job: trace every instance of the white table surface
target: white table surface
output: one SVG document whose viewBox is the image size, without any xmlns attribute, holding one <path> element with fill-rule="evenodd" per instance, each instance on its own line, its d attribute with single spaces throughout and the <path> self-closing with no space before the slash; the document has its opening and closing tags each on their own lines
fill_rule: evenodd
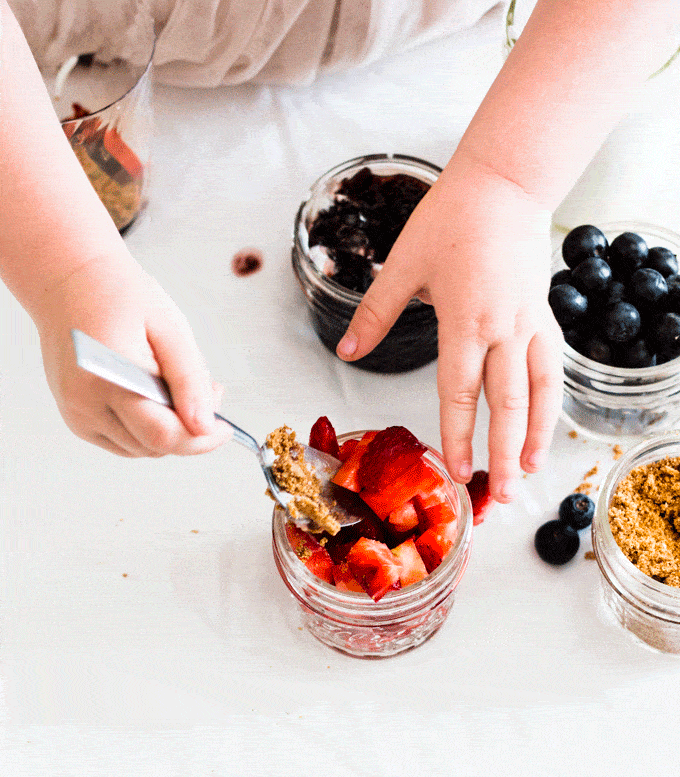
<svg viewBox="0 0 680 777">
<path fill-rule="evenodd" d="M 571 438 L 561 422 L 545 472 L 522 480 L 521 497 L 475 529 L 472 558 L 448 620 L 436 636 L 413 652 L 382 661 L 361 661 L 331 651 L 299 628 L 298 609 L 277 574 L 271 552 L 270 504 L 255 460 L 235 444 L 198 458 L 120 459 L 74 438 L 62 422 L 44 380 L 35 328 L 3 286 L 0 290 L 0 530 L 2 561 L 0 674 L 0 774 L 4 777 L 138 777 L 203 777 L 209 775 L 331 776 L 677 774 L 674 722 L 680 717 L 680 659 L 655 653 L 631 640 L 599 607 L 597 562 L 583 558 L 592 545 L 584 531 L 579 556 L 564 568 L 549 568 L 533 552 L 533 533 L 595 463 L 600 468 L 595 483 L 613 461 L 612 446 Z M 424 441 L 439 445 L 435 364 L 405 375 L 379 376 L 345 365 L 326 351 L 312 331 L 289 261 L 293 213 L 313 180 L 332 165 L 362 153 L 394 150 L 444 164 L 501 61 L 499 17 L 492 17 L 471 34 L 425 47 L 351 76 L 335 76 L 303 89 L 245 87 L 202 92 L 158 88 L 153 183 L 149 212 L 127 240 L 141 263 L 156 276 L 185 311 L 216 378 L 227 386 L 222 412 L 260 438 L 284 421 L 305 436 L 317 415 L 328 415 L 339 431 L 403 423 Z M 248 245 L 264 252 L 262 272 L 239 279 L 229 269 L 233 253 Z M 483 407 L 475 439 L 476 467 L 486 466 L 486 411 Z"/>
</svg>

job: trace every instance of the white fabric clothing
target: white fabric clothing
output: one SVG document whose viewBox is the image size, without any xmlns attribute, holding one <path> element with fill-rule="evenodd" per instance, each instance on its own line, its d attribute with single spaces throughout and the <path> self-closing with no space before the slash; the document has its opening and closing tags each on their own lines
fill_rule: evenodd
<svg viewBox="0 0 680 777">
<path fill-rule="evenodd" d="M 157 77 L 161 82 L 184 86 L 212 86 L 250 81 L 265 83 L 308 83 L 318 75 L 376 61 L 390 53 L 404 50 L 473 25 L 499 1 L 496 0 L 9 0 L 41 69 L 48 71 L 57 69 L 69 56 L 94 52 L 102 62 L 116 57 L 142 64 L 154 34 L 157 38 L 154 59 Z"/>
</svg>

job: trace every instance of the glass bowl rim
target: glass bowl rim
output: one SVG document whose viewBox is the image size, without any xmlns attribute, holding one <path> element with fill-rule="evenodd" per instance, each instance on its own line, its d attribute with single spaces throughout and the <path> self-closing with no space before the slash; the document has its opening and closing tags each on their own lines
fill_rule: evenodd
<svg viewBox="0 0 680 777">
<path fill-rule="evenodd" d="M 125 92 L 115 99 L 94 111 L 90 112 L 86 115 L 75 119 L 66 119 L 60 120 L 60 125 L 63 127 L 73 124 L 78 124 L 83 121 L 92 118 L 96 118 L 113 107 L 119 104 L 135 91 L 141 88 L 141 85 L 147 80 L 147 75 L 151 72 L 158 36 L 154 36 L 151 46 L 151 50 L 147 61 L 136 80 Z"/>
</svg>

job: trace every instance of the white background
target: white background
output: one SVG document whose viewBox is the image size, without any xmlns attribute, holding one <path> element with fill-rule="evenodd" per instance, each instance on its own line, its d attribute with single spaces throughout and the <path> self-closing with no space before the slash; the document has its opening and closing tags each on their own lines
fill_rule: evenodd
<svg viewBox="0 0 680 777">
<path fill-rule="evenodd" d="M 270 551 L 270 505 L 256 461 L 235 444 L 198 459 L 122 460 L 78 440 L 65 427 L 46 388 L 34 326 L 4 288 L 0 288 L 0 533 L 2 552 L 0 774 L 4 777 L 274 775 L 330 776 L 676 774 L 675 724 L 680 714 L 680 659 L 655 653 L 634 641 L 606 616 L 599 605 L 597 564 L 582 556 L 591 546 L 587 531 L 575 561 L 552 569 L 536 558 L 532 534 L 596 463 L 596 484 L 613 461 L 611 446 L 571 438 L 561 422 L 545 472 L 523 480 L 521 497 L 475 529 L 472 558 L 448 621 L 432 640 L 408 654 L 383 661 L 359 661 L 331 651 L 300 630 L 297 608 L 277 574 Z M 241 87 L 200 93 L 158 88 L 152 193 L 148 213 L 127 241 L 142 265 L 159 279 L 189 317 L 215 377 L 227 387 L 222 412 L 260 439 L 283 422 L 305 436 L 318 415 L 327 414 L 339 431 L 404 424 L 426 443 L 439 445 L 436 364 L 398 377 L 367 374 L 338 361 L 316 340 L 290 265 L 290 238 L 295 210 L 313 179 L 340 161 L 365 153 L 393 151 L 444 164 L 502 60 L 501 17 L 494 14 L 473 32 L 408 53 L 357 74 L 326 79 L 307 89 Z M 646 98 L 611 140 L 562 214 L 585 221 L 630 215 L 680 230 L 677 192 L 641 198 L 638 183 L 664 180 L 665 162 L 674 158 L 662 142 L 678 128 L 677 67 L 649 87 Z M 263 251 L 263 271 L 238 279 L 229 268 L 234 252 L 249 245 Z M 475 437 L 476 467 L 486 466 L 486 408 Z M 612 186 L 612 169 L 625 177 L 625 185 Z M 638 142 L 656 132 L 654 148 Z M 638 158 L 644 147 L 657 161 Z"/>
</svg>

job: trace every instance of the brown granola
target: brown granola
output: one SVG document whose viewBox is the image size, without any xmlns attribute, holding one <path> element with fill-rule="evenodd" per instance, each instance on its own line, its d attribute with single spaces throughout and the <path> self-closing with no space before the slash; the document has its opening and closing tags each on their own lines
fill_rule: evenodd
<svg viewBox="0 0 680 777">
<path fill-rule="evenodd" d="M 659 581 L 680 588 L 680 458 L 667 458 L 634 468 L 617 486 L 609 508 L 609 521 L 615 540 L 624 553 L 642 572 Z"/>
<path fill-rule="evenodd" d="M 321 484 L 313 469 L 305 460 L 303 446 L 296 441 L 295 431 L 286 426 L 282 426 L 269 434 L 266 439 L 266 444 L 276 456 L 272 469 L 277 485 L 293 496 L 288 505 L 288 511 L 293 518 L 304 517 L 311 520 L 319 532 L 325 531 L 332 535 L 337 534 L 341 527 L 321 493 Z"/>
</svg>

